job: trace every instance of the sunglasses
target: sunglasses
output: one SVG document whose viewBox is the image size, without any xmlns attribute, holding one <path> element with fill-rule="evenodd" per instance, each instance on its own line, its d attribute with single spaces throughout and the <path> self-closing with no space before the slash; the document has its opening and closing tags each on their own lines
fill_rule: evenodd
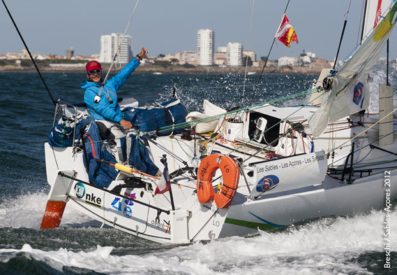
<svg viewBox="0 0 397 275">
<path fill-rule="evenodd" d="M 98 74 L 102 72 L 102 70 L 98 69 L 94 70 L 92 70 L 88 71 L 89 76 L 90 75 L 94 75 L 92 74 L 98 73 Z"/>
</svg>

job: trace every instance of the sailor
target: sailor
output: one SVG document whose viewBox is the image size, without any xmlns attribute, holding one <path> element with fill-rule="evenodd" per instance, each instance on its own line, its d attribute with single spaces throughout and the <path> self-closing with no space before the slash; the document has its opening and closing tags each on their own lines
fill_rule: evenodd
<svg viewBox="0 0 397 275">
<path fill-rule="evenodd" d="M 100 133 L 102 139 L 114 140 L 114 137 L 108 129 L 110 124 L 120 124 L 124 129 L 128 130 L 132 128 L 131 122 L 124 120 L 118 103 L 117 90 L 122 87 L 131 74 L 139 65 L 142 59 L 149 51 L 143 47 L 138 55 L 130 62 L 117 74 L 111 79 L 103 83 L 102 72 L 102 68 L 100 63 L 96 61 L 89 62 L 86 66 L 86 73 L 88 80 L 81 83 L 81 87 L 85 92 L 84 101 L 90 114 L 94 116 L 94 120 L 96 120 Z M 94 98 L 98 96 L 102 86 L 103 88 L 100 97 L 99 103 L 97 99 Z M 102 123 L 97 121 L 102 119 Z"/>
</svg>

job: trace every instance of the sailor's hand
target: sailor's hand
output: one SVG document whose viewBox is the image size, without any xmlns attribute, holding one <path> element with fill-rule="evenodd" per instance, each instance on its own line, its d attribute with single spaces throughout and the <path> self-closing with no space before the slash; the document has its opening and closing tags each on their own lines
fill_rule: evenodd
<svg viewBox="0 0 397 275">
<path fill-rule="evenodd" d="M 142 48 L 142 49 L 138 56 L 139 56 L 140 60 L 141 59 L 148 54 L 148 50 L 143 47 Z"/>
<path fill-rule="evenodd" d="M 120 121 L 120 125 L 122 126 L 127 130 L 131 129 L 132 128 L 132 124 L 129 122 L 123 119 Z"/>
</svg>

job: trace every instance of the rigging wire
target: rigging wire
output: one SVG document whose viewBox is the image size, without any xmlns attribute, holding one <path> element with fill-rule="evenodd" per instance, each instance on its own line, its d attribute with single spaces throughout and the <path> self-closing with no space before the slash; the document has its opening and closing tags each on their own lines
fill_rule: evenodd
<svg viewBox="0 0 397 275">
<path fill-rule="evenodd" d="M 291 82 L 293 81 L 285 82 L 281 82 L 265 83 L 257 85 L 257 86 L 261 86 L 278 85 L 292 84 L 305 83 L 313 83 L 313 80 L 300 80 L 302 81 L 297 81 Z M 221 89 L 238 87 L 242 87 L 244 85 L 234 85 L 230 86 L 221 86 L 215 87 L 217 86 L 210 87 L 206 87 L 202 89 Z M 194 87 L 191 87 L 193 88 L 186 87 L 181 89 L 192 90 L 196 90 L 198 88 Z M 153 97 L 155 96 L 151 96 L 149 97 Z M 144 97 L 139 97 L 142 98 Z"/>
<path fill-rule="evenodd" d="M 247 72 L 248 62 L 248 55 L 246 55 L 246 64 L 245 68 L 244 83 L 243 87 L 242 102 L 242 107 L 244 103 L 244 98 L 245 88 Z M 252 27 L 252 21 L 253 17 L 254 7 L 255 0 L 253 0 L 252 9 L 251 19 L 250 26 L 249 36 L 248 47 L 248 52 L 250 48 L 251 33 Z"/>
<path fill-rule="evenodd" d="M 122 41 L 121 40 L 118 47 L 118 51 L 116 52 L 112 62 L 109 68 L 106 76 L 103 83 L 105 84 L 109 74 L 116 59 L 118 55 L 121 50 L 121 45 Z M 127 25 L 125 30 L 123 34 L 123 38 L 124 38 L 129 27 L 131 21 L 136 9 L 139 2 L 139 0 L 137 0 L 137 1 L 134 8 Z"/>
<path fill-rule="evenodd" d="M 52 96 L 52 95 L 44 79 L 33 58 L 29 49 L 22 36 L 9 10 L 4 1 L 5 0 L 2 0 L 3 3 L 6 9 L 8 14 L 16 29 L 30 57 L 30 58 L 34 65 L 45 87 L 55 107 L 57 104 L 57 103 Z"/>
</svg>

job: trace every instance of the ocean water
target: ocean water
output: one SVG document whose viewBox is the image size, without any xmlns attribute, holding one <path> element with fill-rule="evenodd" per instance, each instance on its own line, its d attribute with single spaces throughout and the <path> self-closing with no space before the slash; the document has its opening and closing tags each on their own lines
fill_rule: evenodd
<svg viewBox="0 0 397 275">
<path fill-rule="evenodd" d="M 390 247 L 391 253 L 391 269 L 384 269 L 386 254 L 383 241 L 385 212 L 375 211 L 362 215 L 347 217 L 330 217 L 306 221 L 274 232 L 258 232 L 257 236 L 247 238 L 235 237 L 184 246 L 163 245 L 144 240 L 110 228 L 100 228 L 101 224 L 81 214 L 67 205 L 60 228 L 53 230 L 39 230 L 47 199 L 49 187 L 46 181 L 44 154 L 44 146 L 53 122 L 54 107 L 37 73 L 0 73 L 0 270 L 0 274 L 217 274 L 397 274 L 397 201 L 394 201 L 390 224 L 392 231 Z M 166 75 L 134 74 L 118 92 L 120 97 L 137 97 L 141 105 L 147 105 L 168 100 L 175 87 L 182 102 L 190 110 L 201 110 L 204 97 L 226 109 L 241 106 L 243 90 L 245 106 L 251 102 L 254 87 L 260 75 L 249 75 L 244 89 L 244 76 L 236 74 L 202 75 Z M 272 75 L 263 77 L 252 103 L 259 103 L 293 94 L 310 88 L 316 76 Z M 83 96 L 79 83 L 85 80 L 84 74 L 77 73 L 42 74 L 54 98 L 71 103 L 82 102 Z M 378 64 L 370 75 L 372 93 L 377 94 L 377 84 L 385 82 L 385 67 Z M 289 101 L 277 103 L 282 106 L 305 104 L 310 96 L 303 96 Z M 394 86 L 396 95 L 397 79 L 395 70 L 392 70 L 390 81 Z M 377 111 L 377 98 L 372 99 L 370 110 Z"/>
</svg>

